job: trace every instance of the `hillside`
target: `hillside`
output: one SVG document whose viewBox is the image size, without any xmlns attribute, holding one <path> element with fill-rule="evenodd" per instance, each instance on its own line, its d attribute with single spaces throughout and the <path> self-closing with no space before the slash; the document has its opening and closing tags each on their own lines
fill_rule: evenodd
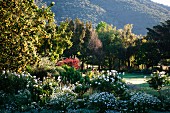
<svg viewBox="0 0 170 113">
<path fill-rule="evenodd" d="M 147 27 L 151 27 L 158 24 L 162 21 L 164 21 L 168 19 L 170 19 L 170 7 L 167 7 L 153 2 L 149 0 L 42 0 L 48 4 L 49 4 L 53 1 L 57 4 L 55 4 L 52 9 L 54 13 L 55 11 L 56 16 L 57 17 L 55 17 L 58 22 L 62 21 L 68 18 L 74 19 L 78 17 L 82 20 L 87 21 L 92 21 L 95 27 L 100 21 L 104 21 L 110 24 L 113 24 L 113 26 L 117 26 L 117 28 L 121 28 L 126 24 L 133 24 L 134 26 L 134 32 L 137 34 L 141 34 L 145 35 L 147 30 L 146 29 Z"/>
</svg>

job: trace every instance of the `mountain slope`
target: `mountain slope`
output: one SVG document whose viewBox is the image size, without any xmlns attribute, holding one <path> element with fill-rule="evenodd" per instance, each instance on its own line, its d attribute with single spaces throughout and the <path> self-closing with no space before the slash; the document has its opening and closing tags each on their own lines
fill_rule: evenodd
<svg viewBox="0 0 170 113">
<path fill-rule="evenodd" d="M 121 28 L 126 24 L 133 24 L 134 26 L 134 32 L 137 34 L 146 34 L 146 29 L 147 27 L 151 27 L 158 24 L 163 21 L 170 19 L 170 8 L 153 2 L 149 0 L 55 0 L 42 0 L 48 4 L 54 1 L 56 2 L 55 6 L 51 9 L 55 12 L 56 16 L 57 17 L 55 17 L 58 22 L 65 20 L 67 18 L 76 19 L 74 18 L 79 18 L 84 21 L 92 21 L 95 27 L 100 21 L 104 21 L 110 24 L 113 24 L 113 26 L 118 26 L 116 27 Z"/>
</svg>

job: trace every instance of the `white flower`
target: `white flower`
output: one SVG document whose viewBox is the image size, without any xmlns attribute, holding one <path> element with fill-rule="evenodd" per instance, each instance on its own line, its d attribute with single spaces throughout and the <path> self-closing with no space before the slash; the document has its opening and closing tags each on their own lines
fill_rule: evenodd
<svg viewBox="0 0 170 113">
<path fill-rule="evenodd" d="M 5 74 L 5 70 L 4 71 L 3 69 L 2 74 Z"/>
<path fill-rule="evenodd" d="M 166 73 L 165 71 L 162 71 L 158 74 L 163 75 L 167 74 Z"/>
<path fill-rule="evenodd" d="M 49 86 L 52 86 L 52 83 L 50 81 Z"/>
</svg>

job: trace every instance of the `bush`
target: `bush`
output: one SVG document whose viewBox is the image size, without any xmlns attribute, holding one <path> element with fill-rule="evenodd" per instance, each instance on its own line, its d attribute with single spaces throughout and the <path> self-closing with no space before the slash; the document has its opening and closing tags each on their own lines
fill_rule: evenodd
<svg viewBox="0 0 170 113">
<path fill-rule="evenodd" d="M 70 91 L 66 90 L 68 91 L 63 91 L 55 93 L 54 92 L 51 96 L 51 99 L 49 101 L 47 105 L 51 108 L 55 110 L 59 110 L 63 112 L 67 112 L 67 110 L 71 108 L 73 105 L 73 101 L 75 100 L 76 96 L 76 94 L 74 92 Z"/>
<path fill-rule="evenodd" d="M 115 110 L 117 106 L 117 101 L 115 97 L 112 93 L 106 92 L 103 92 L 99 93 L 95 93 L 91 95 L 90 94 L 89 101 L 89 107 L 92 108 L 99 110 L 99 112 L 104 112 L 109 109 L 111 110 Z"/>
<path fill-rule="evenodd" d="M 156 90 L 160 91 L 162 88 L 163 87 L 169 84 L 170 84 L 170 81 L 168 75 L 165 74 L 165 72 L 153 72 L 155 73 L 151 74 L 151 79 L 148 80 L 147 82 L 148 82 L 150 87 Z"/>
<path fill-rule="evenodd" d="M 65 65 L 61 67 L 65 70 L 64 72 L 60 72 L 61 79 L 63 84 L 65 84 L 69 83 L 74 84 L 82 79 L 82 75 L 81 72 L 72 67 Z"/>
<path fill-rule="evenodd" d="M 1 73 L 0 76 L 0 98 L 1 102 L 0 103 L 0 107 L 1 107 L 5 109 L 14 111 L 17 110 L 22 111 L 27 109 L 28 108 L 28 104 L 30 104 L 32 100 L 31 97 L 31 92 L 27 89 L 29 84 L 30 83 L 31 83 L 32 76 L 31 75 L 27 73 L 23 73 L 19 74 L 15 73 L 16 72 L 13 73 L 9 71 L 3 71 L 2 75 Z"/>
<path fill-rule="evenodd" d="M 130 103 L 131 104 L 129 108 L 130 111 L 144 113 L 148 112 L 150 108 L 151 109 L 158 108 L 159 104 L 160 106 L 161 101 L 156 97 L 155 97 L 152 95 L 144 93 L 139 92 L 137 93 L 133 93 L 131 94 Z"/>
<path fill-rule="evenodd" d="M 44 80 L 43 82 L 37 79 L 36 80 L 36 76 L 32 76 L 28 73 L 24 73 L 18 74 L 14 72 L 14 73 L 7 71 L 3 71 L 2 75 L 1 73 L 0 76 L 0 94 L 1 94 L 0 98 L 1 102 L 0 103 L 0 107 L 4 108 L 8 110 L 16 110 L 21 111 L 26 110 L 26 109 L 31 107 L 31 103 L 33 102 L 36 103 L 36 107 L 42 107 L 46 102 L 50 96 L 53 92 L 55 86 L 56 87 L 58 84 L 55 80 L 54 78 L 44 78 Z"/>
<path fill-rule="evenodd" d="M 43 81 L 43 77 L 52 76 L 52 77 L 57 76 L 59 76 L 59 72 L 58 68 L 56 69 L 55 63 L 49 60 L 48 58 L 44 57 L 42 58 L 41 59 L 41 60 L 38 65 L 31 67 L 32 66 L 27 66 L 27 70 L 32 76 L 36 76 L 36 78 L 40 78 L 41 81 Z"/>
<path fill-rule="evenodd" d="M 61 61 L 58 61 L 56 65 L 59 66 L 67 65 L 75 68 L 75 69 L 79 69 L 81 67 L 79 66 L 80 62 L 79 59 L 75 58 L 76 59 L 71 58 L 67 58 Z"/>
<path fill-rule="evenodd" d="M 108 75 L 102 74 L 104 75 L 99 75 L 99 76 L 93 79 L 92 78 L 91 84 L 91 88 L 92 86 L 93 90 L 96 90 L 100 92 L 108 92 L 112 93 L 110 92 L 114 93 L 115 96 L 121 98 L 125 98 L 127 95 L 127 90 L 128 90 L 126 85 L 124 81 L 123 83 L 123 80 L 117 75 Z"/>
</svg>

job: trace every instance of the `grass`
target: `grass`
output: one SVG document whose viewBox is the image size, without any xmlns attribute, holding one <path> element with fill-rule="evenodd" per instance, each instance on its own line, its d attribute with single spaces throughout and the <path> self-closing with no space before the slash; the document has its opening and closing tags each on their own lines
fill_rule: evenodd
<svg viewBox="0 0 170 113">
<path fill-rule="evenodd" d="M 131 73 L 133 74 L 130 73 L 128 73 L 124 75 L 121 74 L 120 77 L 122 77 L 128 85 L 130 90 L 133 91 L 139 92 L 137 91 L 145 92 L 149 94 L 151 94 L 157 96 L 159 95 L 157 91 L 149 87 L 149 85 L 146 81 L 150 78 L 150 75 L 140 74 Z M 170 96 L 170 86 L 169 86 L 162 88 L 162 91 L 161 91 L 163 95 L 167 95 L 167 92 Z"/>
</svg>

